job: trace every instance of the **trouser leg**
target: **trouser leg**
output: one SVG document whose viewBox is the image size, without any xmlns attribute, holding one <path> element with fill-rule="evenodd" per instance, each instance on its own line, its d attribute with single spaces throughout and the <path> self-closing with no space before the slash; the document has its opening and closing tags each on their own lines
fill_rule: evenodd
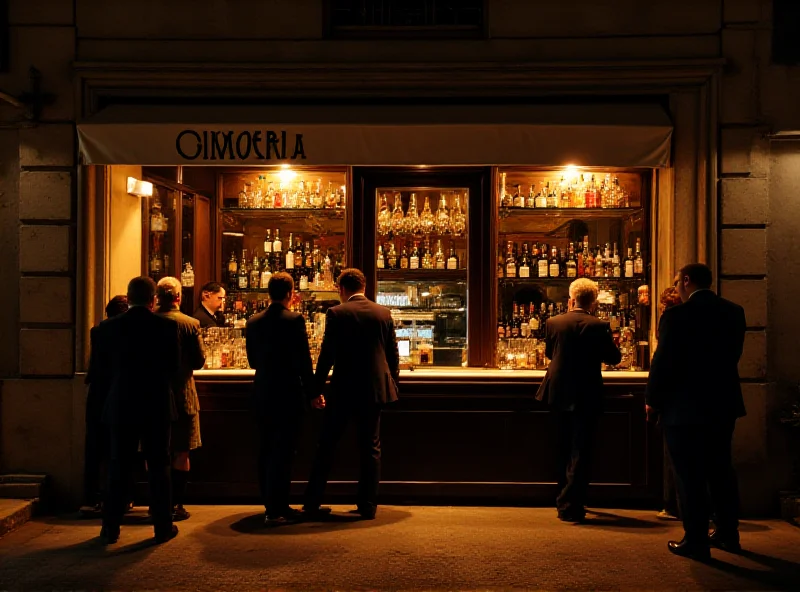
<svg viewBox="0 0 800 592">
<path fill-rule="evenodd" d="M 570 412 L 566 421 L 569 425 L 569 457 L 566 470 L 566 485 L 562 491 L 557 503 L 559 511 L 581 513 L 585 512 L 585 506 L 590 478 L 592 453 L 592 449 L 598 418 L 597 414 L 589 414 Z M 568 456 L 565 451 L 563 456 Z M 567 441 L 564 445 L 566 450 Z"/>
<path fill-rule="evenodd" d="M 380 479 L 381 457 L 380 425 L 381 411 L 380 407 L 372 405 L 358 412 L 356 420 L 357 424 L 357 442 L 360 458 L 360 476 L 358 485 L 357 504 L 359 508 L 374 512 L 377 507 L 377 496 Z"/>
<path fill-rule="evenodd" d="M 708 487 L 715 516 L 715 525 L 720 533 L 734 533 L 738 531 L 739 494 L 737 477 L 732 461 L 732 439 L 736 420 L 730 420 L 711 427 L 706 431 L 706 448 L 708 452 L 706 459 L 706 472 L 708 476 Z"/>
<path fill-rule="evenodd" d="M 304 506 L 309 509 L 317 509 L 321 503 L 332 466 L 336 447 L 347 424 L 348 416 L 347 410 L 336 407 L 328 407 L 325 411 L 322 430 L 305 494 Z"/>
<path fill-rule="evenodd" d="M 679 499 L 682 520 L 687 540 L 696 543 L 706 543 L 708 534 L 709 508 L 705 459 L 707 455 L 703 433 L 704 426 L 668 426 L 665 430 L 670 456 L 672 460 Z"/>
<path fill-rule="evenodd" d="M 94 419 L 87 417 L 85 439 L 84 491 L 84 504 L 88 506 L 95 506 L 100 500 L 100 470 L 103 460 L 107 455 L 109 443 L 106 434 L 106 426 Z"/>
<path fill-rule="evenodd" d="M 131 481 L 130 475 L 134 469 L 139 437 L 137 429 L 133 426 L 123 425 L 115 425 L 110 428 L 110 448 L 108 472 L 108 482 L 103 512 L 103 520 L 104 526 L 114 529 L 119 528 L 130 496 L 129 488 Z"/>
<path fill-rule="evenodd" d="M 291 472 L 298 429 L 300 424 L 300 418 L 296 412 L 290 412 L 281 414 L 271 426 L 270 443 L 270 449 L 267 464 L 266 491 L 266 508 L 268 516 L 278 516 L 285 512 L 289 506 L 289 498 L 291 486 Z"/>
<path fill-rule="evenodd" d="M 142 443 L 143 452 L 148 466 L 148 473 L 150 489 L 151 508 L 156 532 L 167 530 L 172 526 L 172 503 L 170 449 L 170 437 L 171 425 L 167 423 L 144 427 Z"/>
</svg>

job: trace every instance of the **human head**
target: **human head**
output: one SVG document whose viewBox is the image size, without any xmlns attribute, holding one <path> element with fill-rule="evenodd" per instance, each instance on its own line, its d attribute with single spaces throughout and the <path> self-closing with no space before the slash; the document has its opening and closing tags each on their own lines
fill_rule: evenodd
<svg viewBox="0 0 800 592">
<path fill-rule="evenodd" d="M 362 271 L 356 268 L 346 268 L 341 273 L 338 279 L 338 289 L 341 299 L 346 301 L 352 296 L 356 294 L 363 294 L 366 287 L 366 278 Z"/>
<path fill-rule="evenodd" d="M 212 314 L 218 312 L 224 305 L 225 297 L 226 293 L 224 288 L 219 283 L 211 281 L 202 286 L 201 291 L 201 302 Z"/>
<path fill-rule="evenodd" d="M 169 310 L 175 305 L 180 305 L 182 288 L 180 281 L 173 277 L 163 277 L 158 283 L 156 292 L 158 305 L 159 309 Z"/>
<path fill-rule="evenodd" d="M 267 287 L 270 299 L 273 302 L 281 303 L 288 306 L 292 298 L 294 290 L 294 281 L 291 275 L 285 272 L 276 272 L 270 279 Z"/>
<path fill-rule="evenodd" d="M 693 293 L 698 290 L 710 289 L 713 279 L 711 270 L 707 265 L 700 263 L 694 263 L 683 266 L 678 275 L 677 291 L 682 301 L 686 302 Z"/>
<path fill-rule="evenodd" d="M 595 307 L 598 294 L 598 287 L 597 283 L 587 278 L 581 278 L 572 282 L 569 287 L 569 293 L 570 299 L 569 306 L 570 310 L 573 308 L 578 307 L 587 311 L 591 312 Z"/>
<path fill-rule="evenodd" d="M 112 318 L 124 313 L 128 310 L 128 300 L 126 295 L 116 295 L 107 304 L 105 308 L 106 318 Z"/>
<path fill-rule="evenodd" d="M 149 277 L 145 276 L 142 276 L 131 279 L 127 288 L 127 299 L 130 307 L 139 306 L 143 306 L 152 309 L 155 301 L 156 287 L 156 283 Z"/>
</svg>

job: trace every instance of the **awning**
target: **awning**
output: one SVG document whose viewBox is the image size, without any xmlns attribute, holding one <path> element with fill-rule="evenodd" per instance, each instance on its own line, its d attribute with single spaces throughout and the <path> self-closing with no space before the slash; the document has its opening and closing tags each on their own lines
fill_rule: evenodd
<svg viewBox="0 0 800 592">
<path fill-rule="evenodd" d="M 314 165 L 565 165 L 621 167 L 664 167 L 669 161 L 672 124 L 662 108 L 649 104 L 601 104 L 589 105 L 469 106 L 366 106 L 160 107 L 114 106 L 77 125 L 83 164 L 184 165 L 266 165 L 275 164 Z"/>
</svg>

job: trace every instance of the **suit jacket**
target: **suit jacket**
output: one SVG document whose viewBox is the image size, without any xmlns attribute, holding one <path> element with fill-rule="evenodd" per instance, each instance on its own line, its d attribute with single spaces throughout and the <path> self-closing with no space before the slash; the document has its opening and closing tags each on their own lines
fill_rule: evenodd
<svg viewBox="0 0 800 592">
<path fill-rule="evenodd" d="M 546 355 L 551 361 L 536 396 L 538 400 L 545 401 L 554 409 L 564 411 L 579 411 L 600 412 L 603 406 L 603 383 L 601 371 L 601 363 L 612 365 L 621 362 L 621 354 L 612 337 L 609 324 L 582 310 L 578 309 L 549 319 L 546 324 Z"/>
<path fill-rule="evenodd" d="M 177 323 L 181 352 L 180 366 L 172 381 L 172 390 L 177 410 L 179 415 L 189 416 L 199 413 L 199 401 L 193 375 L 193 370 L 204 368 L 205 358 L 200 332 L 200 321 L 181 312 L 176 304 L 172 309 L 158 312 L 160 316 L 171 319 Z"/>
<path fill-rule="evenodd" d="M 181 357 L 177 322 L 157 315 L 145 307 L 133 306 L 125 313 L 102 322 L 104 336 L 102 349 L 98 351 L 98 364 L 107 369 L 110 381 L 108 395 L 103 414 L 103 420 L 112 425 L 123 424 L 153 424 L 166 423 L 177 418 L 177 414 L 171 388 L 174 377 L 179 370 Z"/>
<path fill-rule="evenodd" d="M 86 415 L 87 421 L 100 421 L 110 387 L 109 368 L 100 364 L 101 353 L 106 347 L 104 343 L 107 325 L 102 322 L 98 326 L 90 328 L 90 360 L 85 382 L 88 386 L 86 409 Z"/>
<path fill-rule="evenodd" d="M 665 310 L 659 324 L 659 341 L 651 365 L 646 394 L 647 404 L 660 411 L 662 424 L 667 425 L 693 425 L 745 416 L 745 411 L 738 371 L 738 363 L 742 353 L 746 324 L 744 311 L 742 307 L 718 296 L 709 289 L 693 293 L 688 301 Z"/>
<path fill-rule="evenodd" d="M 266 310 L 251 316 L 246 325 L 246 347 L 249 366 L 256 370 L 253 393 L 255 409 L 259 412 L 270 411 L 283 411 L 302 412 L 306 402 L 320 394 L 315 385 L 313 369 L 304 317 L 300 314 L 291 311 L 279 303 L 272 303 Z"/>
<path fill-rule="evenodd" d="M 334 371 L 331 379 L 332 391 L 330 397 L 331 404 L 340 404 L 350 402 L 383 404 L 396 401 L 398 397 L 399 359 L 393 320 L 388 309 L 369 300 L 364 295 L 356 295 L 347 302 L 333 307 L 327 311 L 325 332 L 316 369 L 318 392 L 322 392 L 331 367 Z"/>
<path fill-rule="evenodd" d="M 219 316 L 212 314 L 201 304 L 194 312 L 192 316 L 200 322 L 200 328 L 219 327 L 224 326 L 224 319 L 220 319 Z"/>
</svg>

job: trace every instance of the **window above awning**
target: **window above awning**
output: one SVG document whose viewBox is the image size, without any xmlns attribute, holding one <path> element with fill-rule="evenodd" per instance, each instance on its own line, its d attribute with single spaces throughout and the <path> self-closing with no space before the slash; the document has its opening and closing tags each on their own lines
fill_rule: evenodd
<svg viewBox="0 0 800 592">
<path fill-rule="evenodd" d="M 399 165 L 566 165 L 616 167 L 661 167 L 668 166 L 672 125 L 663 108 L 649 104 L 599 104 L 595 105 L 463 106 L 359 106 L 167 107 L 113 106 L 77 125 L 83 164 L 190 165 Z"/>
</svg>

